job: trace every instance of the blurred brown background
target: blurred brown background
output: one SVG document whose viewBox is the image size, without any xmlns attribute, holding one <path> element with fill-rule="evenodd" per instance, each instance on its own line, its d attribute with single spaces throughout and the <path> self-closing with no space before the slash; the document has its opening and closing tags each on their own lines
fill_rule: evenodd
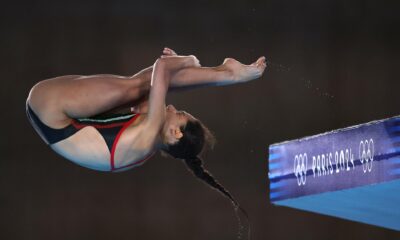
<svg viewBox="0 0 400 240">
<path fill-rule="evenodd" d="M 57 155 L 46 146 L 28 123 L 25 114 L 25 101 L 31 87 L 40 80 L 66 74 L 86 74 L 107 73 L 129 75 L 152 64 L 166 45 L 179 53 L 196 55 L 204 66 L 213 66 L 221 63 L 225 57 L 234 57 L 248 64 L 262 54 L 271 62 L 263 78 L 246 84 L 196 90 L 170 95 L 168 101 L 202 119 L 216 135 L 218 141 L 215 150 L 205 156 L 206 166 L 214 175 L 238 200 L 248 212 L 253 223 L 254 239 L 400 239 L 400 234 L 390 230 L 292 209 L 272 206 L 268 199 L 267 150 L 269 144 L 400 114 L 399 75 L 399 1 L 293 1 L 271 0 L 249 1 L 121 1 L 17 1 L 1 5 L 1 98 L 3 102 L 0 170 L 0 239 L 222 239 L 236 239 L 237 224 L 230 202 L 193 177 L 180 161 L 157 156 L 141 167 L 124 173 L 110 174 L 92 171 L 73 164 Z"/>
</svg>

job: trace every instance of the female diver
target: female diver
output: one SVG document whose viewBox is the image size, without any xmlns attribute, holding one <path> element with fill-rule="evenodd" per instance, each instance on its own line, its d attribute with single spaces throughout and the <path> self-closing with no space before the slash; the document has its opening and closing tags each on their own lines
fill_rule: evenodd
<svg viewBox="0 0 400 240">
<path fill-rule="evenodd" d="M 197 119 L 185 111 L 178 111 L 171 105 L 165 106 L 165 98 L 169 90 L 190 88 L 202 86 L 219 86 L 246 82 L 260 77 L 263 73 L 266 66 L 265 58 L 261 57 L 255 62 L 249 65 L 245 65 L 231 58 L 226 58 L 222 64 L 216 67 L 201 67 L 198 60 L 195 56 L 178 56 L 172 49 L 164 48 L 162 56 L 156 60 L 153 65 L 130 77 L 104 74 L 87 76 L 73 75 L 57 77 L 41 81 L 31 89 L 26 102 L 26 108 L 28 119 L 38 134 L 55 152 L 77 164 L 94 170 L 115 172 L 127 170 L 142 164 L 159 150 L 175 158 L 182 159 L 190 170 L 198 177 L 230 198 L 237 210 L 239 206 L 230 194 L 202 167 L 202 161 L 199 156 L 207 143 L 212 143 L 213 137 L 205 126 Z"/>
</svg>

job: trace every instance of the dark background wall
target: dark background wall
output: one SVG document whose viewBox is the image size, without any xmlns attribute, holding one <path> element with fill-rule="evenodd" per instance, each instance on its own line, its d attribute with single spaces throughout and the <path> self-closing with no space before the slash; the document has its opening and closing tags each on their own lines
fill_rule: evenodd
<svg viewBox="0 0 400 240">
<path fill-rule="evenodd" d="M 258 1 L 150 1 L 140 2 L 127 1 L 63 1 L 20 1 L 1 5 L 1 82 L 2 118 L 0 177 L 0 239 L 236 239 L 237 225 L 231 203 L 193 177 L 178 160 L 168 159 L 157 156 L 141 167 L 124 173 L 110 174 L 92 171 L 75 165 L 55 154 L 41 140 L 27 121 L 25 114 L 25 101 L 31 87 L 40 80 L 66 74 L 84 74 L 107 73 L 128 75 L 152 64 L 165 45 L 183 54 L 195 54 L 205 66 L 219 65 L 225 57 L 234 57 L 244 62 L 249 63 L 264 54 L 271 63 L 262 79 L 241 85 L 195 90 L 168 96 L 168 101 L 200 118 L 215 134 L 218 140 L 215 150 L 205 156 L 207 167 L 233 194 L 249 213 L 253 225 L 254 239 L 394 239 L 400 237 L 396 232 L 372 226 L 271 205 L 268 198 L 267 161 L 267 148 L 269 144 L 400 114 L 399 75 L 399 10 L 397 1 L 303 1 L 262 0 Z"/>
</svg>

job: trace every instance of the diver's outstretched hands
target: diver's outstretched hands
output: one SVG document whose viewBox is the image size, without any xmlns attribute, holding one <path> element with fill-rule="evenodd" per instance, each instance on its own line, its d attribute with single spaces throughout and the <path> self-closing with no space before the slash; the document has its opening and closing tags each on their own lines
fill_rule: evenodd
<svg viewBox="0 0 400 240">
<path fill-rule="evenodd" d="M 163 50 L 163 55 L 161 55 L 161 58 L 175 58 L 173 57 L 179 58 L 181 57 L 190 58 L 192 59 L 187 66 L 188 67 L 201 67 L 200 63 L 196 56 L 192 55 L 186 56 L 182 56 L 178 55 L 175 51 L 167 47 L 166 46 Z"/>
<path fill-rule="evenodd" d="M 226 58 L 223 63 L 220 67 L 221 68 L 230 72 L 232 79 L 235 83 L 238 83 L 247 82 L 258 78 L 261 77 L 266 67 L 266 61 L 264 56 L 258 58 L 255 62 L 249 65 L 247 65 L 243 64 L 236 60 L 232 58 Z"/>
</svg>

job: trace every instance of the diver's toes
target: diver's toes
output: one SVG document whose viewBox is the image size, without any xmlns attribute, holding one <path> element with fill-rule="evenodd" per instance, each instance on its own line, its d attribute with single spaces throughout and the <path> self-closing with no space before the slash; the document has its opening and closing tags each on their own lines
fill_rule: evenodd
<svg viewBox="0 0 400 240">
<path fill-rule="evenodd" d="M 264 56 L 262 57 L 261 57 L 257 60 L 255 65 L 259 68 L 261 68 L 263 70 L 266 66 L 266 61 Z"/>
<path fill-rule="evenodd" d="M 170 55 L 177 55 L 175 51 L 167 47 L 165 47 L 163 51 Z"/>
<path fill-rule="evenodd" d="M 256 61 L 249 65 L 258 66 L 264 62 L 265 62 L 265 57 L 263 56 L 261 57 L 259 57 Z"/>
<path fill-rule="evenodd" d="M 266 63 L 265 62 L 265 57 L 263 56 L 259 58 L 258 58 L 256 62 L 258 64 Z"/>
</svg>

